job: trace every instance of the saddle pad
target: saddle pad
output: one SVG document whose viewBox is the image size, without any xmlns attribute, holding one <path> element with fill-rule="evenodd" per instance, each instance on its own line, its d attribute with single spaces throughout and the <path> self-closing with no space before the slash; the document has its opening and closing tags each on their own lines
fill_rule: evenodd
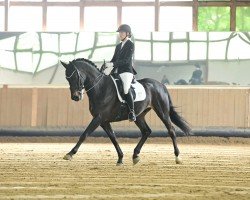
<svg viewBox="0 0 250 200">
<path fill-rule="evenodd" d="M 141 101 L 145 100 L 146 96 L 146 92 L 144 87 L 137 81 L 134 82 L 136 83 L 132 83 L 131 86 L 134 90 L 136 95 L 136 97 L 134 101 L 134 102 Z M 120 94 L 118 89 L 117 84 L 113 76 L 111 75 L 110 75 L 116 88 L 117 93 L 118 97 L 118 100 L 119 98 L 120 102 L 125 103 L 125 102 L 124 98 L 123 100 Z"/>
</svg>

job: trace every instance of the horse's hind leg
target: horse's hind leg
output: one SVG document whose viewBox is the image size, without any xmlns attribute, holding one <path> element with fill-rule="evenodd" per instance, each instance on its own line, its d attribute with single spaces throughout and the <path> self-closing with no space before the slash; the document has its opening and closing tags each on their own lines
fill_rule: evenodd
<svg viewBox="0 0 250 200">
<path fill-rule="evenodd" d="M 175 158 L 176 164 L 181 164 L 181 161 L 179 157 L 178 157 L 180 153 L 177 145 L 176 138 L 175 130 L 173 126 L 172 125 L 170 118 L 168 114 L 163 113 L 163 110 L 162 109 L 158 110 L 155 109 L 156 114 L 157 114 L 166 127 L 171 138 L 173 143 L 174 149 Z"/>
<path fill-rule="evenodd" d="M 114 146 L 115 146 L 118 156 L 117 166 L 122 165 L 123 153 L 116 139 L 114 131 L 113 131 L 111 126 L 110 123 L 105 123 L 101 125 L 101 126 L 107 134 Z"/>
<path fill-rule="evenodd" d="M 170 122 L 170 117 L 167 117 L 167 120 L 164 119 L 162 120 L 166 127 L 167 127 L 168 131 L 169 134 L 172 140 L 174 148 L 174 151 L 176 164 L 181 164 L 181 161 L 179 157 L 178 157 L 180 153 L 177 145 L 176 138 L 175 130 L 173 126 L 172 125 L 171 120 Z"/>
<path fill-rule="evenodd" d="M 180 152 L 177 145 L 175 131 L 174 127 L 172 125 L 169 114 L 168 110 L 170 110 L 164 105 L 168 105 L 167 104 L 166 102 L 162 102 L 161 105 L 163 105 L 164 106 L 159 106 L 160 104 L 156 104 L 156 107 L 155 105 L 154 110 L 158 116 L 164 124 L 168 130 L 168 133 L 172 140 L 174 148 L 175 160 L 176 164 L 181 164 L 181 161 L 179 157 Z"/>
<path fill-rule="evenodd" d="M 136 119 L 135 123 L 139 128 L 141 130 L 142 136 L 139 142 L 135 148 L 134 150 L 133 159 L 133 163 L 136 164 L 138 163 L 140 159 L 139 156 L 138 156 L 142 147 L 146 141 L 149 135 L 150 135 L 152 131 L 151 130 L 147 124 L 144 117 L 146 115 L 141 115 L 143 116 L 138 116 Z"/>
</svg>

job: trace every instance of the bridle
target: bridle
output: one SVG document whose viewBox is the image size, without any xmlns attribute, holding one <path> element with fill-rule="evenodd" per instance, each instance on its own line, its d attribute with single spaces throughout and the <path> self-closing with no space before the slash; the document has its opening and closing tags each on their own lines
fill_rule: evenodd
<svg viewBox="0 0 250 200">
<path fill-rule="evenodd" d="M 84 78 L 79 71 L 74 63 L 70 63 L 74 66 L 75 69 L 70 76 L 66 76 L 66 79 L 70 79 L 76 71 L 78 75 L 78 91 L 81 92 L 82 92 L 83 89 L 85 89 L 84 85 L 81 80 L 82 79 Z M 98 75 L 94 82 L 101 76 L 101 78 L 91 87 L 87 90 L 85 90 L 86 93 L 93 89 L 102 79 L 104 77 L 104 73 L 100 73 L 102 74 Z"/>
</svg>

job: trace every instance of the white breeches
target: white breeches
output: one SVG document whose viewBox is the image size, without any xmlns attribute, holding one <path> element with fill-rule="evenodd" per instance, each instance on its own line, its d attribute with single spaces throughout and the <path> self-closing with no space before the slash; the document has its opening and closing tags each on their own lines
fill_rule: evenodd
<svg viewBox="0 0 250 200">
<path fill-rule="evenodd" d="M 128 72 L 124 72 L 124 73 L 119 74 L 121 78 L 123 84 L 124 94 L 128 94 L 129 88 L 130 90 L 131 83 L 133 79 L 133 75 L 134 76 L 132 73 Z"/>
</svg>

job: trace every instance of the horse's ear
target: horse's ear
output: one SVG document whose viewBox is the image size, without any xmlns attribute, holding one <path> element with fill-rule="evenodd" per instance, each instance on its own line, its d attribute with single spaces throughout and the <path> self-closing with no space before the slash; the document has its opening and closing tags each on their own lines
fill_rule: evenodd
<svg viewBox="0 0 250 200">
<path fill-rule="evenodd" d="M 67 69 L 67 66 L 69 66 L 65 63 L 61 61 L 60 61 L 63 66 Z"/>
</svg>

